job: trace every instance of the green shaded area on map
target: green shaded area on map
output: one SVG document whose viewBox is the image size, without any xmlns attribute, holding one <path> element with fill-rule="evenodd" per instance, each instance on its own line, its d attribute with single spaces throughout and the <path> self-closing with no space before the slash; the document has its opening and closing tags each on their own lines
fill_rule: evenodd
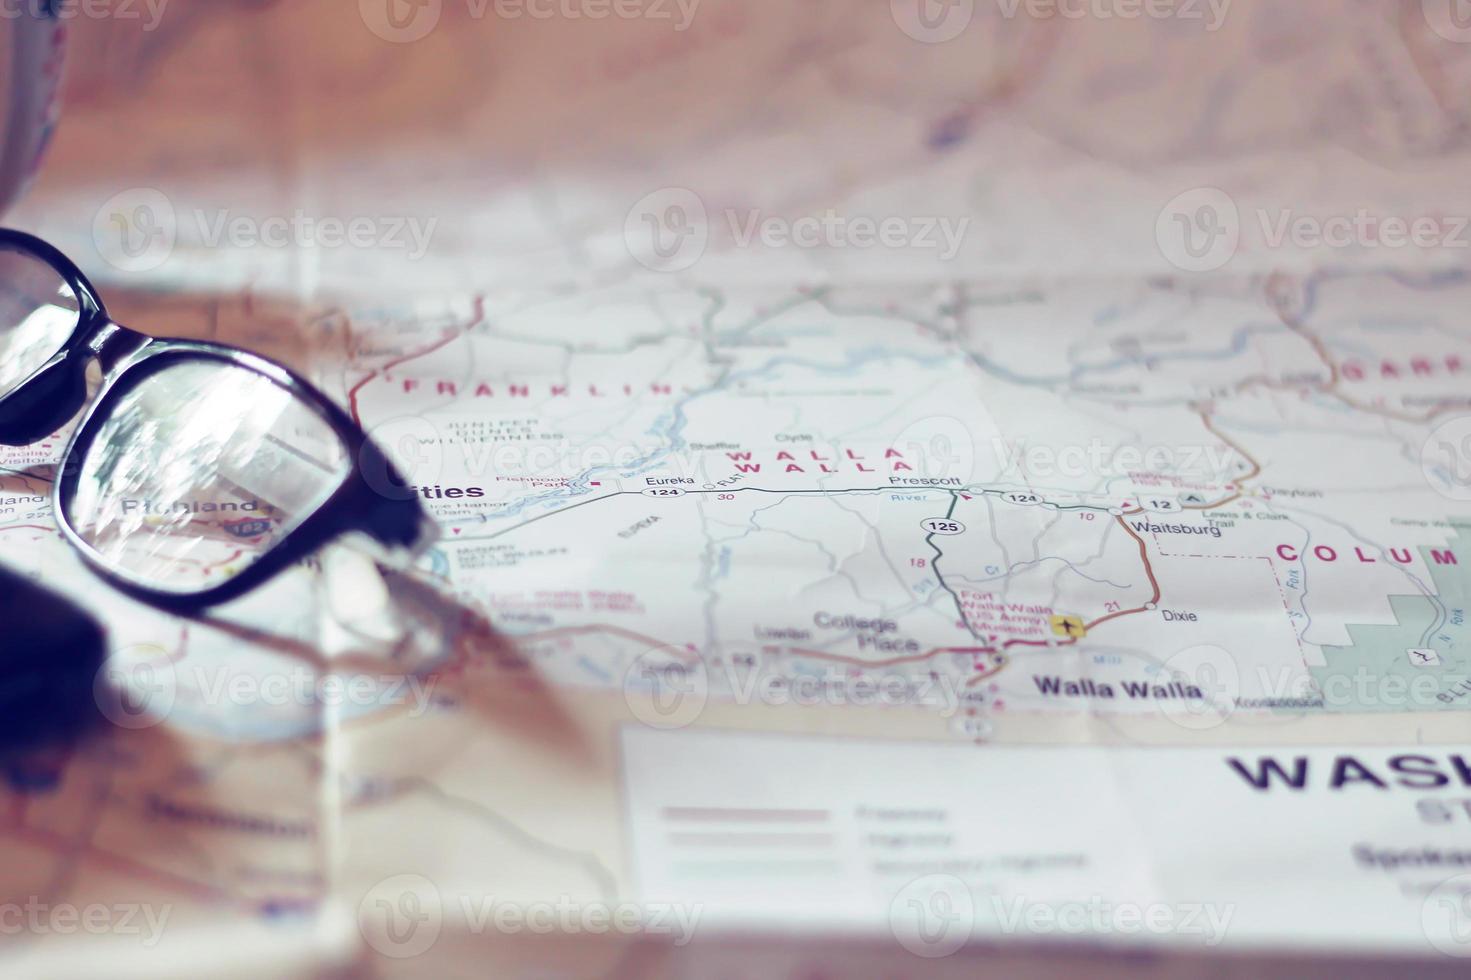
<svg viewBox="0 0 1471 980">
<path fill-rule="evenodd" d="M 1471 641 L 1466 622 L 1471 605 L 1471 565 L 1436 562 L 1429 547 L 1419 549 L 1433 581 L 1440 608 L 1422 595 L 1398 595 L 1389 597 L 1396 621 L 1392 624 L 1348 626 L 1353 642 L 1346 646 L 1324 646 L 1326 666 L 1310 668 L 1311 675 L 1323 694 L 1326 711 L 1347 713 L 1418 710 L 1471 710 Z M 1471 554 L 1471 535 L 1465 527 L 1447 547 L 1456 556 Z"/>
</svg>

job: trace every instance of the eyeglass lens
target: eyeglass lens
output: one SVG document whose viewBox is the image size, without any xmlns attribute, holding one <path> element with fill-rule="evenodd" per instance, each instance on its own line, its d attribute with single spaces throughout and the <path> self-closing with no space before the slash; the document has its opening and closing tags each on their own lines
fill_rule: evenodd
<svg viewBox="0 0 1471 980">
<path fill-rule="evenodd" d="M 73 529 L 103 560 L 147 587 L 180 593 L 204 591 L 240 574 L 313 513 L 343 482 L 350 468 L 345 448 L 333 429 L 307 405 L 260 373 L 212 359 L 182 359 L 154 372 L 116 398 L 86 448 L 74 494 L 62 503 Z"/>
<path fill-rule="evenodd" d="M 0 248 L 0 397 L 7 395 L 58 352 L 75 330 L 79 319 L 78 297 L 62 276 L 42 259 L 25 252 Z"/>
</svg>

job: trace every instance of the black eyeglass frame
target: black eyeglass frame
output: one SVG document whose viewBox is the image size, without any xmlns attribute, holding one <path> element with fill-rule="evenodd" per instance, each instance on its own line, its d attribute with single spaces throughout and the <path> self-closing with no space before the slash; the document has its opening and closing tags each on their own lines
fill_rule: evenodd
<svg viewBox="0 0 1471 980">
<path fill-rule="evenodd" d="M 18 446 L 38 442 L 86 409 L 61 458 L 52 494 L 53 514 L 64 535 L 97 574 L 124 593 L 170 612 L 195 612 L 241 596 L 344 533 L 363 532 L 387 554 L 417 554 L 438 535 L 416 494 L 363 429 L 314 385 L 282 365 L 239 348 L 201 341 L 155 337 L 124 327 L 111 319 L 92 284 L 73 262 L 47 242 L 24 232 L 0 228 L 0 250 L 25 253 L 47 263 L 77 296 L 78 323 L 56 354 L 0 398 L 0 444 Z M 312 512 L 239 573 L 208 589 L 188 593 L 159 589 L 107 561 L 80 536 L 67 517 L 68 504 L 74 497 L 86 455 L 119 399 L 155 373 L 181 362 L 205 360 L 243 368 L 267 379 L 313 410 L 341 441 L 350 465 L 340 485 Z M 104 373 L 101 387 L 88 405 L 86 371 L 95 359 Z"/>
</svg>

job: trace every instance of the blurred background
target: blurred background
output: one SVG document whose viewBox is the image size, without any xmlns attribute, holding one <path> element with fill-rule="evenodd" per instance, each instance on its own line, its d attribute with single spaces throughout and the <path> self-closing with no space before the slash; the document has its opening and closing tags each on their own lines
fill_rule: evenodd
<svg viewBox="0 0 1471 980">
<path fill-rule="evenodd" d="M 1324 268 L 1463 271 L 1471 244 L 1471 12 L 1456 0 L 123 0 L 65 4 L 69 48 L 59 124 L 37 180 L 6 221 L 52 241 L 94 278 L 118 321 L 153 334 L 213 338 L 281 358 L 357 412 L 357 390 L 414 351 L 425 353 L 535 296 L 565 296 L 606 288 L 693 293 L 720 285 L 902 284 L 929 295 L 985 280 L 973 326 L 981 333 L 987 303 L 1065 279 L 1079 326 L 1107 320 L 1138 282 L 1207 292 L 1222 280 L 1252 283 L 1242 320 L 1273 320 L 1292 275 Z M 413 738 L 345 725 L 341 743 L 319 737 L 321 718 L 270 727 L 253 710 L 118 735 L 100 753 L 46 769 L 63 793 L 37 802 L 15 796 L 14 853 L 46 857 L 11 881 L 21 892 L 71 885 L 85 854 L 87 895 L 162 895 L 178 905 L 169 954 L 117 961 L 137 975 L 239 975 L 232 962 L 201 963 L 200 949 L 223 949 L 274 975 L 395 974 L 394 956 L 372 966 L 352 914 L 358 897 L 409 868 L 498 883 L 505 870 L 550 892 L 603 895 L 611 880 L 583 855 L 618 855 L 624 842 L 613 776 L 618 762 L 606 736 L 623 707 L 559 692 L 578 707 L 560 714 L 500 678 L 476 688 L 453 671 L 444 683 L 479 728 L 418 728 Z M 313 630 L 298 607 L 264 595 L 232 632 L 154 617 L 118 633 L 164 653 L 238 664 L 243 647 L 290 663 L 291 642 L 268 643 L 248 624 L 270 621 L 309 651 Z M 532 976 L 551 962 L 576 974 L 651 975 L 631 946 L 530 936 L 502 961 L 448 930 L 428 966 L 511 965 Z M 153 793 L 215 806 L 271 807 L 274 840 L 193 837 L 186 848 L 158 830 L 198 812 L 166 810 Z M 90 975 L 95 948 L 61 943 L 38 950 L 39 976 Z M 530 317 L 589 344 L 601 326 L 547 306 Z M 1110 960 L 1117 974 L 1189 972 L 1191 964 L 1165 955 Z M 357 782 L 323 778 L 352 755 L 390 760 Z M 74 575 L 68 551 L 38 534 L 34 564 Z M 96 603 L 111 627 L 142 615 L 93 583 Z M 857 946 L 824 951 L 833 974 L 870 966 Z M 710 953 L 734 972 L 761 962 L 738 945 Z M 1027 730 L 1037 740 L 1092 737 L 1080 723 Z M 58 445 L 8 455 L 10 467 L 49 462 Z M 510 788 L 487 776 L 516 760 L 529 772 Z M 474 355 L 449 351 L 433 377 L 452 377 Z M 1101 966 L 1071 950 L 1051 961 L 1061 971 Z M 955 958 L 928 967 L 967 976 L 973 963 Z M 1174 313 L 1159 322 L 1174 332 L 1203 329 Z M 544 847 L 499 812 L 565 845 Z M 1125 363 L 1138 356 L 1138 340 L 1116 344 Z M 90 825 L 97 799 L 120 804 Z"/>
<path fill-rule="evenodd" d="M 299 2 L 100 1 L 90 17 L 76 8 L 61 123 L 40 180 L 11 221 L 53 237 L 95 276 L 140 289 L 249 290 L 296 299 L 348 292 L 403 302 L 504 285 L 603 282 L 653 269 L 696 281 L 784 278 L 1239 274 L 1328 263 L 1441 264 L 1459 255 L 1443 241 L 1384 248 L 1378 223 L 1464 214 L 1471 33 L 1453 0 L 1309 0 L 1288 4 L 1236 0 L 896 0 L 863 4 L 769 0 L 306 0 Z M 1368 215 L 1342 242 L 1286 233 L 1283 219 L 1353 216 Z"/>
</svg>

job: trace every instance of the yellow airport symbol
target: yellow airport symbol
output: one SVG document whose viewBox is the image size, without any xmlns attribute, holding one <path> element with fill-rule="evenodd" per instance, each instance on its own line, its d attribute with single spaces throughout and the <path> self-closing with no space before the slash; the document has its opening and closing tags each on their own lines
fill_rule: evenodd
<svg viewBox="0 0 1471 980">
<path fill-rule="evenodd" d="M 1086 634 L 1086 627 L 1082 618 L 1078 616 L 1066 615 L 1055 615 L 1050 618 L 1052 630 L 1057 636 L 1071 638 L 1083 638 Z"/>
</svg>

